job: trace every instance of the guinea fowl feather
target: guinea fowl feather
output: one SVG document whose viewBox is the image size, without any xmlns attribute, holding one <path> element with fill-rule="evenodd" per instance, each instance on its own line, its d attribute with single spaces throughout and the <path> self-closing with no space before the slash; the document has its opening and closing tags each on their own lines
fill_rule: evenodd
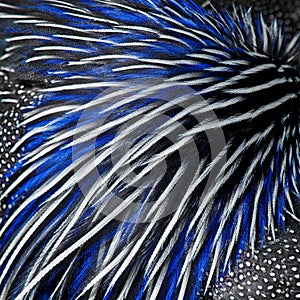
<svg viewBox="0 0 300 300">
<path fill-rule="evenodd" d="M 266 243 L 274 243 L 285 234 L 294 235 L 290 225 L 299 226 L 299 83 L 299 35 L 286 36 L 276 19 L 268 25 L 263 16 L 235 6 L 232 11 L 203 8 L 191 1 L 167 0 L 77 0 L 70 3 L 59 0 L 25 0 L 14 4 L 4 0 L 0 5 L 0 93 L 1 104 L 9 108 L 17 102 L 22 113 L 17 132 L 9 145 L 3 133 L 0 148 L 5 144 L 14 162 L 1 169 L 1 202 L 5 204 L 0 221 L 0 299 L 212 299 L 230 299 L 220 297 L 222 280 L 231 274 L 245 257 L 255 259 Z M 290 294 L 300 296 L 299 289 L 292 288 Z M 5 121 L 8 113 L 1 114 Z"/>
</svg>

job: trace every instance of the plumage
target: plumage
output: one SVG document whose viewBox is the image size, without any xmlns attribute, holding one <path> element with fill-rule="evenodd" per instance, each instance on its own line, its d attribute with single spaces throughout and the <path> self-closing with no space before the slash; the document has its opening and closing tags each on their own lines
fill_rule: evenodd
<svg viewBox="0 0 300 300">
<path fill-rule="evenodd" d="M 0 299 L 206 299 L 217 297 L 222 278 L 229 276 L 246 254 L 260 250 L 269 234 L 275 242 L 289 227 L 299 228 L 299 64 L 299 36 L 286 37 L 277 21 L 267 25 L 263 18 L 241 8 L 228 12 L 202 8 L 191 1 L 160 0 L 98 1 L 25 0 L 16 4 L 3 0 L 0 5 L 1 32 L 0 59 L 1 117 L 3 122 L 0 149 L 5 155 L 1 161 L 2 205 L 0 235 Z M 7 108 L 12 108 L 18 124 L 8 125 Z M 10 144 L 6 143 L 7 136 L 16 136 Z M 9 152 L 15 155 L 4 157 Z"/>
<path fill-rule="evenodd" d="M 267 23 L 271 23 L 275 17 L 279 23 L 283 27 L 285 34 L 288 38 L 292 38 L 294 35 L 299 33 L 300 27 L 299 19 L 300 17 L 300 0 L 293 1 L 285 0 L 255 0 L 257 1 L 252 0 L 248 1 L 244 0 L 235 1 L 236 5 L 241 5 L 247 9 L 251 9 L 254 13 L 258 14 L 262 13 Z M 232 10 L 232 1 L 223 0 L 215 1 L 207 0 L 209 1 L 197 1 L 207 8 L 209 5 L 213 5 L 231 10 Z"/>
</svg>

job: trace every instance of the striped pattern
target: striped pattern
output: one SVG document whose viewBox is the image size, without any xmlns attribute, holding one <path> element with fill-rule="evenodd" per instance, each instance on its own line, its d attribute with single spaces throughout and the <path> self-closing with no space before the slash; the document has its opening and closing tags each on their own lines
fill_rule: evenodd
<svg viewBox="0 0 300 300">
<path fill-rule="evenodd" d="M 266 230 L 276 237 L 276 229 L 283 230 L 288 217 L 299 221 L 299 193 L 298 189 L 299 175 L 299 70 L 296 62 L 299 51 L 299 37 L 286 41 L 276 20 L 268 27 L 263 18 L 253 18 L 251 13 L 240 10 L 231 14 L 205 10 L 189 1 L 164 0 L 94 1 L 27 0 L 17 5 L 4 0 L 0 5 L 1 30 L 6 39 L 1 43 L 0 72 L 9 74 L 14 83 L 23 84 L 30 93 L 30 104 L 24 110 L 24 134 L 13 147 L 12 151 L 19 151 L 23 157 L 3 175 L 10 182 L 0 197 L 6 206 L 0 230 L 0 299 L 198 299 L 208 293 L 209 286 L 233 268 L 240 255 L 248 246 L 253 252 L 259 239 L 264 241 Z M 210 148 L 214 132 L 222 132 L 224 144 L 215 156 Z M 142 179 L 158 169 L 165 170 L 147 182 L 143 189 L 135 188 Z M 182 195 L 171 214 L 169 197 L 174 189 Z M 218 170 L 208 191 L 201 195 L 213 170 Z M 143 215 L 144 223 L 139 220 L 149 202 L 152 208 Z M 192 168 L 190 183 L 185 187 L 186 177 Z M 114 194 L 122 199 L 115 207 Z M 198 151 L 190 151 L 192 142 Z M 181 156 L 188 151 L 188 160 Z M 6 82 L 3 92 L 9 91 Z"/>
</svg>

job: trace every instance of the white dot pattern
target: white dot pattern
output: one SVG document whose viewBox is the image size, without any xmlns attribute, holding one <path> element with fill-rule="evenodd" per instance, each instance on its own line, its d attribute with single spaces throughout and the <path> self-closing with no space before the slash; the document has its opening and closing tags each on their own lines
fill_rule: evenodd
<svg viewBox="0 0 300 300">
<path fill-rule="evenodd" d="M 237 299 L 241 300 L 281 299 L 300 299 L 300 238 L 298 233 L 290 229 L 283 235 L 274 241 L 269 235 L 265 244 L 261 250 L 255 250 L 253 254 L 251 251 L 246 251 L 243 255 L 234 271 L 229 273 L 220 280 L 213 290 L 212 297 L 206 299 L 220 300 Z"/>
<path fill-rule="evenodd" d="M 24 129 L 21 124 L 23 117 L 23 110 L 33 104 L 35 100 L 35 94 L 30 89 L 26 89 L 24 85 L 16 83 L 9 79 L 5 72 L 0 71 L 0 92 L 1 90 L 0 99 L 0 194 L 6 189 L 10 182 L 10 179 L 4 174 L 8 174 L 14 167 L 16 163 L 20 158 L 23 149 L 17 149 L 16 151 L 12 151 L 15 144 L 24 133 Z M 4 213 L 7 209 L 11 210 L 11 205 L 6 205 L 6 199 L 3 199 L 0 204 L 0 223 L 2 223 Z"/>
</svg>

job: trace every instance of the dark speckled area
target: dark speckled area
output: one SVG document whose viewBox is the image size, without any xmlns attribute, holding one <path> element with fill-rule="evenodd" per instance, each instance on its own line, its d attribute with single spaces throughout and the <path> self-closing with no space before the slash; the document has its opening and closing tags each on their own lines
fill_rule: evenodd
<svg viewBox="0 0 300 300">
<path fill-rule="evenodd" d="M 290 37 L 300 31 L 300 21 L 299 23 L 300 15 L 300 0 L 257 0 L 259 1 L 251 0 L 250 1 L 244 0 L 233 1 L 223 0 L 201 1 L 197 0 L 196 2 L 201 3 L 207 8 L 211 2 L 216 8 L 227 8 L 232 11 L 232 6 L 233 2 L 236 6 L 240 5 L 247 8 L 251 7 L 254 12 L 258 13 L 262 13 L 269 24 L 276 16 L 279 24 L 283 25 L 285 33 Z"/>
</svg>

